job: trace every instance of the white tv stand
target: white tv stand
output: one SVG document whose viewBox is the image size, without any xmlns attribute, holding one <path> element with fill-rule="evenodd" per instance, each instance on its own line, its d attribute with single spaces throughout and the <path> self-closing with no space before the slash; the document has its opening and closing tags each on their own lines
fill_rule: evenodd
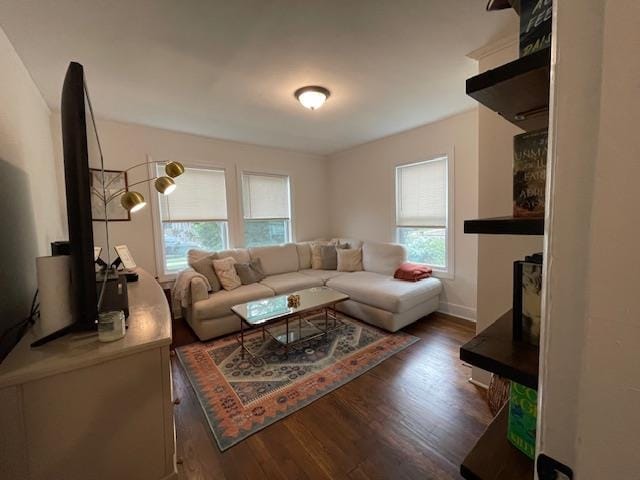
<svg viewBox="0 0 640 480">
<path fill-rule="evenodd" d="M 175 461 L 175 439 L 169 347 L 171 340 L 171 321 L 169 308 L 161 287 L 149 273 L 137 268 L 139 281 L 128 286 L 130 308 L 129 327 L 123 339 L 110 343 L 98 343 L 97 334 L 78 333 L 70 334 L 34 349 L 29 346 L 35 339 L 34 332 L 29 332 L 0 365 L 0 477 L 35 480 L 59 478 L 70 479 L 172 479 L 177 477 Z"/>
</svg>

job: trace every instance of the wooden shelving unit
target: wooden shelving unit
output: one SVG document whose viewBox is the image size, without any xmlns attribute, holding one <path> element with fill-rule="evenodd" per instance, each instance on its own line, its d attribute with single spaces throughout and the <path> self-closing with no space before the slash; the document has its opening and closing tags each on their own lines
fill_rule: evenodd
<svg viewBox="0 0 640 480">
<path fill-rule="evenodd" d="M 488 108 L 498 113 L 510 122 L 526 131 L 532 131 L 548 127 L 548 122 L 550 64 L 550 47 L 470 78 L 466 82 L 466 93 Z"/>
<path fill-rule="evenodd" d="M 464 233 L 469 234 L 483 234 L 506 235 L 544 235 L 544 218 L 528 218 L 506 217 L 489 218 L 468 220 L 464 221 Z"/>
<path fill-rule="evenodd" d="M 460 473 L 465 479 L 474 480 L 499 480 L 532 479 L 534 475 L 534 464 L 532 460 L 509 443 L 507 439 L 508 411 L 506 405 L 496 417 L 461 464 Z"/>
<path fill-rule="evenodd" d="M 538 372 L 539 352 L 538 348 L 523 342 L 514 341 L 512 333 L 512 310 L 503 315 L 490 326 L 460 348 L 460 359 L 478 367 L 514 381 L 530 388 L 537 389 L 538 383 Z"/>
<path fill-rule="evenodd" d="M 466 83 L 466 93 L 486 107 L 499 114 L 509 122 L 528 132 L 548 128 L 551 60 L 551 49 L 547 48 L 516 60 L 468 79 Z M 504 314 L 490 326 L 460 348 L 460 357 L 463 361 L 533 389 L 538 389 L 539 361 L 539 348 L 513 339 L 513 311 Z M 534 461 L 510 444 L 507 438 L 508 420 L 508 405 L 506 405 L 495 418 L 462 463 L 459 471 L 465 479 L 482 480 L 532 479 L 534 475 Z M 497 217 L 465 220 L 464 232 L 470 234 L 512 235 L 545 235 L 544 218 Z M 512 7 L 519 13 L 520 1 L 494 0 L 488 4 L 490 10 Z"/>
</svg>

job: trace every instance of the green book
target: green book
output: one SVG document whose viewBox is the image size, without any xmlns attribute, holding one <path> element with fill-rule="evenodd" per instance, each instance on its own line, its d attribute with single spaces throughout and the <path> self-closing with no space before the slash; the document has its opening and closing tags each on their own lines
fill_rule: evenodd
<svg viewBox="0 0 640 480">
<path fill-rule="evenodd" d="M 510 391 L 508 429 L 507 434 L 509 442 L 533 460 L 535 457 L 537 409 L 537 391 L 512 381 Z"/>
</svg>

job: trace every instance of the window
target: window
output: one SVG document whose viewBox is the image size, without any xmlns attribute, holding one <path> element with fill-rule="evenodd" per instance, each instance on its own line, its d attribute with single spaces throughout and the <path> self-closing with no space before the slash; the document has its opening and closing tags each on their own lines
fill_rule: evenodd
<svg viewBox="0 0 640 480">
<path fill-rule="evenodd" d="M 200 249 L 214 251 L 226 249 L 228 244 L 228 229 L 225 177 L 224 170 L 186 167 L 184 174 L 175 180 L 178 186 L 170 195 L 158 194 L 160 215 L 164 273 L 174 273 L 187 267 L 187 251 L 191 249 Z M 164 175 L 164 164 L 157 164 L 157 175 Z"/>
<path fill-rule="evenodd" d="M 243 211 L 244 215 L 244 238 L 246 247 L 269 245 L 289 242 L 291 237 L 290 198 L 289 177 L 278 175 L 243 173 L 242 178 Z"/>
<path fill-rule="evenodd" d="M 448 157 L 444 156 L 423 162 L 396 167 L 396 231 L 397 241 L 407 247 L 409 261 L 430 265 L 435 271 L 452 273 L 451 248 L 449 229 L 449 172 Z"/>
</svg>

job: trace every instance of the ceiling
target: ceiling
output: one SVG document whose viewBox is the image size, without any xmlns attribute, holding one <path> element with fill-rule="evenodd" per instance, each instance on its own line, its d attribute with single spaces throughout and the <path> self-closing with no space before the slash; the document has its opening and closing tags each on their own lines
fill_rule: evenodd
<svg viewBox="0 0 640 480">
<path fill-rule="evenodd" d="M 69 60 L 83 63 L 95 111 L 99 117 L 187 132 L 212 137 L 315 153 L 328 154 L 430 122 L 473 107 L 474 102 L 465 96 L 465 79 L 475 72 L 475 64 L 464 55 L 511 31 L 516 15 L 510 11 L 486 13 L 484 0 L 92 0 L 3 0 L 0 4 L 0 23 L 52 109 L 59 109 L 62 82 Z M 309 83 L 328 87 L 332 93 L 325 106 L 316 111 L 305 110 L 293 97 L 294 90 Z"/>
</svg>

